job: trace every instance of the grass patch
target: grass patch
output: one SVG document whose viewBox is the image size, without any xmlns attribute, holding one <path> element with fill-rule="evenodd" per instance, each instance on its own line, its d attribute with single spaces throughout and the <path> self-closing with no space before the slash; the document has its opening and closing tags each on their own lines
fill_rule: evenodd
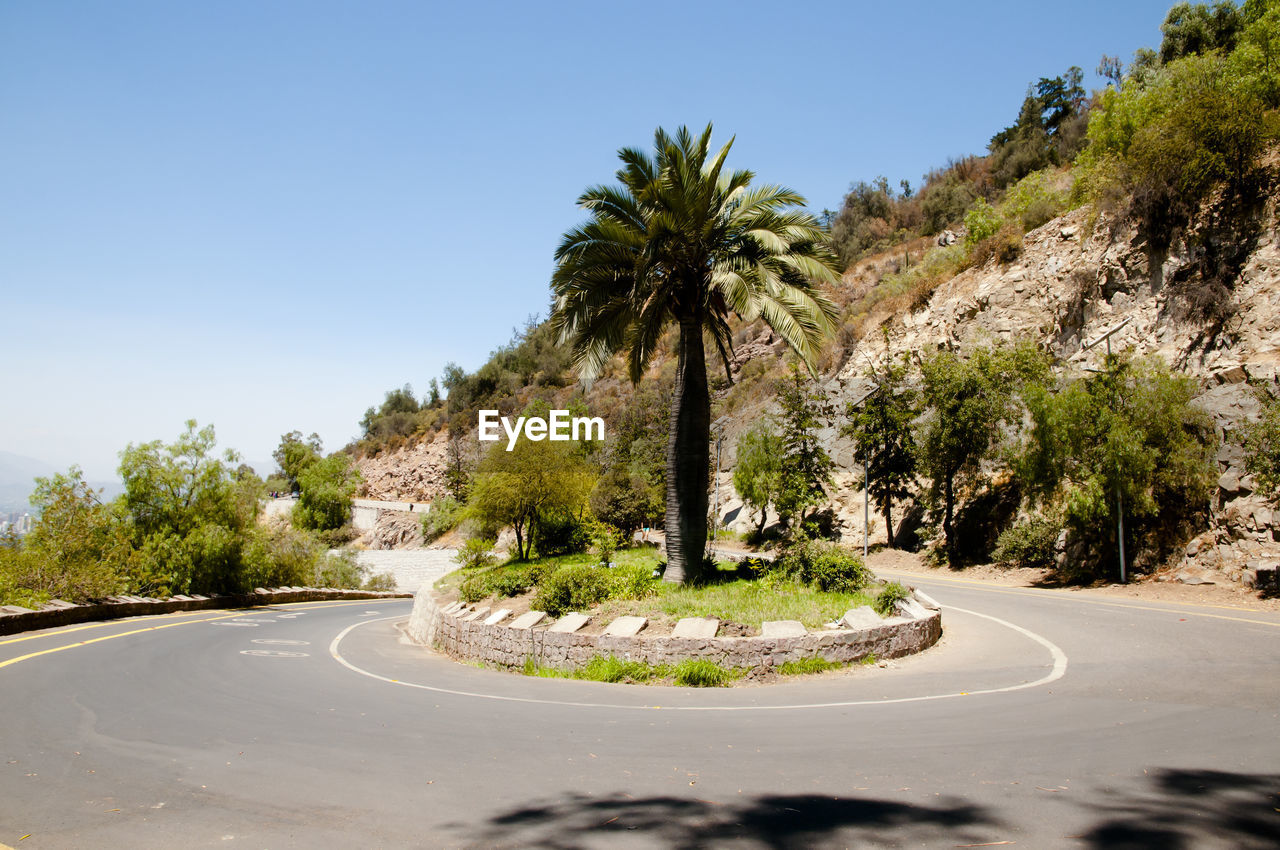
<svg viewBox="0 0 1280 850">
<path fill-rule="evenodd" d="M 674 673 L 674 683 L 679 686 L 696 687 L 725 687 L 744 673 L 726 668 L 706 659 L 685 659 L 675 666 Z"/>
<path fill-rule="evenodd" d="M 787 661 L 775 666 L 776 671 L 780 674 L 789 676 L 796 675 L 804 675 L 824 672 L 845 666 L 844 664 L 827 660 L 822 658 L 815 657 L 793 661 Z"/>
<path fill-rule="evenodd" d="M 630 661 L 611 655 L 594 657 L 584 666 L 571 670 L 563 670 L 539 665 L 532 656 L 527 658 L 521 671 L 527 676 L 570 679 L 611 683 L 672 683 L 678 686 L 693 687 L 722 687 L 745 675 L 745 671 L 728 669 L 706 659 L 687 659 L 676 665 L 654 665 L 641 661 Z"/>
<path fill-rule="evenodd" d="M 613 560 L 618 565 L 611 569 L 598 568 L 596 556 L 585 554 L 566 555 L 526 563 L 513 561 L 487 568 L 458 570 L 436 583 L 437 589 L 447 592 L 465 585 L 464 601 L 475 602 L 491 597 L 498 600 L 539 587 L 539 598 L 546 602 L 555 601 L 557 610 L 580 610 L 602 620 L 625 615 L 642 616 L 656 622 L 688 617 L 715 617 L 722 620 L 755 625 L 768 620 L 797 620 L 812 630 L 839 619 L 848 609 L 873 603 L 875 594 L 867 591 L 831 592 L 779 576 L 750 580 L 734 563 L 719 563 L 717 579 L 700 586 L 668 584 L 648 577 L 660 562 L 654 549 L 643 547 L 618 550 Z M 594 607 L 574 598 L 572 593 L 543 594 L 544 582 L 563 571 L 560 584 L 571 574 L 591 572 L 594 584 L 607 585 L 606 595 Z"/>
</svg>

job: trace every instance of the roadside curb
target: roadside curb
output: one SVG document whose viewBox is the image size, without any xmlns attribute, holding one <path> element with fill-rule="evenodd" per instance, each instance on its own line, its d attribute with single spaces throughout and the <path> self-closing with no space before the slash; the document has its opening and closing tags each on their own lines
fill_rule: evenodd
<svg viewBox="0 0 1280 850">
<path fill-rule="evenodd" d="M 165 599 L 134 597 L 114 597 L 109 601 L 79 605 L 53 599 L 40 610 L 23 610 L 16 606 L 6 606 L 0 610 L 0 636 L 97 620 L 106 620 L 183 611 L 254 607 L 274 604 L 349 599 L 356 600 L 369 599 L 411 598 L 413 594 L 407 593 L 300 587 L 284 587 L 272 589 L 260 588 L 249 594 L 202 596 L 176 596 Z"/>
</svg>

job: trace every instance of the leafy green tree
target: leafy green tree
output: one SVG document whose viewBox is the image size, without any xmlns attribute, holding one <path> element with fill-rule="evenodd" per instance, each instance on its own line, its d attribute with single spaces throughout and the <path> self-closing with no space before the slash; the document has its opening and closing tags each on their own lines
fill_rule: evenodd
<svg viewBox="0 0 1280 850">
<path fill-rule="evenodd" d="M 1133 72 L 1120 91 L 1108 86 L 1090 117 L 1088 129 L 1089 146 L 1078 159 L 1076 191 L 1079 197 L 1107 207 L 1125 206 L 1143 222 L 1149 236 L 1165 243 L 1186 224 L 1215 187 L 1224 186 L 1232 197 L 1246 197 L 1259 184 L 1259 158 L 1268 143 L 1277 137 L 1277 124 L 1266 110 L 1268 91 L 1280 92 L 1279 81 L 1261 65 L 1267 60 L 1259 50 L 1250 47 L 1225 59 L 1216 53 L 1185 56 L 1135 78 Z M 1280 39 L 1275 46 L 1280 55 Z"/>
<path fill-rule="evenodd" d="M 1139 541 L 1143 522 L 1159 524 L 1163 544 L 1177 539 L 1178 525 L 1206 508 L 1214 480 L 1212 425 L 1206 413 L 1191 403 L 1197 386 L 1191 377 L 1172 374 L 1160 359 L 1134 360 L 1118 356 L 1109 359 L 1106 371 L 1086 377 L 1064 377 L 1054 387 L 1030 386 L 1025 394 L 1032 425 L 1017 471 L 1029 492 L 1042 501 L 1064 504 L 1067 520 L 1085 540 L 1114 542 L 1118 496 L 1124 510 L 1127 531 Z M 1087 564 L 1072 566 L 1074 572 L 1088 576 L 1097 565 Z M 1126 551 L 1136 554 L 1139 547 L 1126 540 Z"/>
<path fill-rule="evenodd" d="M 462 439 L 451 432 L 446 448 L 447 458 L 447 464 L 444 474 L 444 483 L 451 496 L 460 503 L 467 500 L 471 477 L 465 449 Z"/>
<path fill-rule="evenodd" d="M 1016 122 L 995 135 L 990 141 L 991 167 L 997 185 L 1007 186 L 1035 171 L 1072 160 L 1083 144 L 1085 95 L 1081 84 L 1084 72 L 1073 65 L 1065 74 L 1051 78 L 1042 78 L 1028 90 Z"/>
<path fill-rule="evenodd" d="M 1246 468 L 1255 478 L 1262 491 L 1273 500 L 1280 496 L 1280 397 L 1266 397 L 1261 420 L 1244 430 Z"/>
<path fill-rule="evenodd" d="M 351 521 L 352 499 L 360 482 L 360 474 L 353 464 L 351 458 L 343 452 L 338 452 L 316 461 L 302 471 L 299 480 L 301 494 L 293 512 L 293 523 L 300 528 L 322 531 L 339 529 Z"/>
<path fill-rule="evenodd" d="M 123 504 L 130 515 L 134 549 L 129 566 L 139 589 L 176 593 L 216 593 L 245 591 L 253 587 L 245 545 L 255 530 L 261 481 L 235 478 L 233 471 L 240 457 L 228 449 L 220 459 L 212 453 L 217 440 L 212 425 L 198 430 L 196 420 L 188 420 L 185 432 L 171 445 L 157 441 L 136 445 L 130 444 L 121 454 L 120 474 L 125 488 Z"/>
<path fill-rule="evenodd" d="M 763 420 L 741 435 L 737 443 L 736 458 L 733 474 L 733 486 L 745 503 L 761 514 L 757 534 L 763 536 L 767 523 L 769 506 L 777 502 L 782 492 L 784 443 L 782 437 L 769 420 Z"/>
<path fill-rule="evenodd" d="M 657 508 L 645 481 L 623 469 L 615 467 L 600 476 L 590 494 L 589 503 L 592 514 L 599 520 L 615 528 L 628 539 L 636 529 L 652 524 Z"/>
<path fill-rule="evenodd" d="M 518 559 L 525 560 L 530 557 L 542 521 L 556 513 L 581 514 L 594 480 L 589 468 L 571 441 L 555 442 L 548 440 L 532 441 L 522 436 L 510 452 L 502 441 L 494 443 L 477 468 L 467 505 L 468 515 L 482 526 L 492 528 L 511 527 L 516 535 Z"/>
<path fill-rule="evenodd" d="M 287 480 L 291 492 L 298 492 L 298 481 L 301 474 L 312 464 L 322 457 L 322 443 L 318 434 L 314 433 L 304 439 L 300 431 L 294 430 L 282 436 L 279 444 L 272 455 L 277 464 L 281 476 Z"/>
<path fill-rule="evenodd" d="M 947 558 L 953 563 L 958 560 L 960 549 L 954 523 L 957 483 L 975 478 L 981 464 L 998 444 L 1002 425 L 1011 422 L 1020 413 L 1015 401 L 1015 391 L 1026 383 L 1041 380 L 1047 375 L 1047 362 L 1030 344 L 1013 348 L 978 348 L 966 359 L 953 352 L 940 351 L 922 362 L 922 402 L 927 411 L 916 434 L 921 470 L 931 478 L 933 499 L 942 501 L 942 523 Z"/>
<path fill-rule="evenodd" d="M 1216 51 L 1230 52 L 1235 46 L 1243 21 L 1240 11 L 1231 0 L 1221 0 L 1212 6 L 1204 4 L 1179 3 L 1170 8 L 1161 27 L 1163 37 L 1159 54 L 1161 62 L 1168 63 L 1179 58 Z"/>
<path fill-rule="evenodd" d="M 851 401 L 846 408 L 847 423 L 841 431 L 858 443 L 858 456 L 865 461 L 869 495 L 878 507 L 885 520 L 888 546 L 894 549 L 894 535 L 892 519 L 892 501 L 908 497 L 917 467 L 913 422 L 920 413 L 918 394 L 907 382 L 908 367 L 905 361 L 899 364 L 889 364 L 878 378 L 876 388 L 857 408 Z"/>
<path fill-rule="evenodd" d="M 619 186 L 590 187 L 578 200 L 592 218 L 566 233 L 558 249 L 552 283 L 556 299 L 552 325 L 570 346 L 583 378 L 594 378 L 618 351 L 626 351 L 631 381 L 638 384 L 668 325 L 678 327 L 678 356 L 666 464 L 666 581 L 680 583 L 700 571 L 707 538 L 709 470 L 710 401 L 703 344 L 703 333 L 709 333 L 727 369 L 732 342 L 728 319 L 732 311 L 748 322 L 761 317 L 810 364 L 833 324 L 837 309 L 817 289 L 817 282 L 835 283 L 837 276 L 824 232 L 795 192 L 774 186 L 750 188 L 751 171 L 722 172 L 732 141 L 712 154 L 710 125 L 698 138 L 682 127 L 673 136 L 658 128 L 652 157 L 632 147 L 620 150 Z"/>
<path fill-rule="evenodd" d="M 29 500 L 38 515 L 30 533 L 23 539 L 20 554 L 16 552 L 9 581 L 40 598 L 58 598 L 76 602 L 123 592 L 128 586 L 128 563 L 131 547 L 124 518 L 115 507 L 101 502 L 99 493 L 86 483 L 79 468 L 74 466 L 66 473 L 35 479 L 36 486 Z"/>
<path fill-rule="evenodd" d="M 788 522 L 793 531 L 802 528 L 810 511 L 826 499 L 826 489 L 831 486 L 832 460 L 818 439 L 818 433 L 833 413 L 829 400 L 812 379 L 793 365 L 789 379 L 782 384 L 778 398 L 781 409 L 781 438 L 783 451 L 781 461 L 781 487 L 776 502 L 781 517 Z"/>
</svg>

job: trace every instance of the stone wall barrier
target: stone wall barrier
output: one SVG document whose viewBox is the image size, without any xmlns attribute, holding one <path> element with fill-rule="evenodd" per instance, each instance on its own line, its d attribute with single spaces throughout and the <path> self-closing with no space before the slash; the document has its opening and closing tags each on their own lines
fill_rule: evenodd
<svg viewBox="0 0 1280 850">
<path fill-rule="evenodd" d="M 538 665 L 570 670 L 587 664 L 593 657 L 612 655 L 655 665 L 674 664 L 689 658 L 705 658 L 727 668 L 755 668 L 818 657 L 836 663 L 855 663 L 870 654 L 881 660 L 913 654 L 934 645 L 942 634 L 941 611 L 927 605 L 916 605 L 918 617 L 896 616 L 862 628 L 829 629 L 794 637 L 737 637 L 685 638 L 640 635 L 629 637 L 550 632 L 545 626 L 525 630 L 465 618 L 468 608 L 446 615 L 438 594 L 427 585 L 419 589 L 406 631 L 411 640 L 465 660 L 483 662 L 507 668 L 522 668 L 531 657 Z"/>
<path fill-rule="evenodd" d="M 38 611 L 15 606 L 0 606 L 0 635 L 36 630 L 93 621 L 194 610 L 247 608 L 275 604 L 346 599 L 365 600 L 409 597 L 413 594 L 404 593 L 297 587 L 271 589 L 259 588 L 249 594 L 210 596 L 177 596 L 164 599 L 123 596 L 104 601 L 77 605 L 53 599 Z"/>
</svg>

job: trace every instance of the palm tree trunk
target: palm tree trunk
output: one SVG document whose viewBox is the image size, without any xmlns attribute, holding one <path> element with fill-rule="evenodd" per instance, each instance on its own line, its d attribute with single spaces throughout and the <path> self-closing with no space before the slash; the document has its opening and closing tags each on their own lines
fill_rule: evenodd
<svg viewBox="0 0 1280 850">
<path fill-rule="evenodd" d="M 666 503 L 665 530 L 668 564 L 664 577 L 667 582 L 680 583 L 699 577 L 706 545 L 710 451 L 710 405 L 703 346 L 701 323 L 695 318 L 682 318 L 680 322 L 679 350 L 666 461 Z"/>
</svg>

